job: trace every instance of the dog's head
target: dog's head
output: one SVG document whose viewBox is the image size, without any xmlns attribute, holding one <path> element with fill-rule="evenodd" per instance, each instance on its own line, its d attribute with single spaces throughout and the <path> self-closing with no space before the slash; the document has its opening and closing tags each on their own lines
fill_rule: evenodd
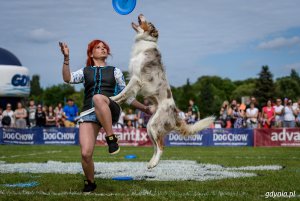
<svg viewBox="0 0 300 201">
<path fill-rule="evenodd" d="M 135 31 L 136 31 L 138 35 L 145 36 L 145 38 L 149 38 L 148 37 L 152 38 L 152 40 L 157 40 L 159 35 L 158 31 L 155 27 L 151 22 L 146 21 L 146 19 L 143 14 L 140 14 L 138 17 L 138 25 L 132 22 L 132 26 Z"/>
</svg>

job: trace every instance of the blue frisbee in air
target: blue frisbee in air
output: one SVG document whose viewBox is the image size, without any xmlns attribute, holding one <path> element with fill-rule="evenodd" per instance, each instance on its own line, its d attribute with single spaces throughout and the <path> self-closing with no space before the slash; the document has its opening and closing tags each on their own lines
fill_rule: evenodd
<svg viewBox="0 0 300 201">
<path fill-rule="evenodd" d="M 118 13 L 122 15 L 126 15 L 132 12 L 134 9 L 136 5 L 136 0 L 112 0 L 112 4 L 115 11 Z"/>
<path fill-rule="evenodd" d="M 129 176 L 116 176 L 118 177 L 113 177 L 112 180 L 121 181 L 129 181 L 133 180 L 133 177 Z"/>
</svg>

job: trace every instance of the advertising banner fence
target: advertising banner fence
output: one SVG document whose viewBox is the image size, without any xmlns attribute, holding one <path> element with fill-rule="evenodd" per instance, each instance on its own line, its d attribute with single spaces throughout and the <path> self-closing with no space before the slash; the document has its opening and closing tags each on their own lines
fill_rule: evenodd
<svg viewBox="0 0 300 201">
<path fill-rule="evenodd" d="M 54 127 L 56 128 L 34 128 L 28 129 L 6 128 L 0 128 L 0 144 L 71 144 L 76 145 L 74 144 L 79 144 L 78 129 L 79 128 L 58 128 Z"/>
<path fill-rule="evenodd" d="M 279 128 L 277 129 L 256 129 L 254 130 L 255 134 L 255 140 L 254 138 L 255 144 L 254 142 L 255 146 L 267 146 L 271 147 L 278 146 L 284 147 L 282 146 L 296 146 L 300 147 L 300 129 L 298 128 Z"/>
<path fill-rule="evenodd" d="M 253 130 L 251 129 L 206 129 L 193 135 L 187 136 L 183 136 L 175 132 L 171 132 L 170 134 L 166 136 L 165 141 L 165 145 L 168 146 L 253 146 Z"/>
<path fill-rule="evenodd" d="M 188 136 L 184 136 L 174 132 L 172 132 L 165 136 L 165 146 L 270 146 L 295 146 L 300 147 L 300 129 L 298 128 L 261 129 L 221 129 L 206 129 L 193 135 Z M 36 128 L 28 129 L 6 128 L 0 128 L 0 144 L 52 144 L 75 145 L 79 145 L 79 132 L 78 128 Z M 120 146 L 152 146 L 152 143 L 147 133 L 146 129 L 126 128 L 114 128 L 114 132 L 119 139 Z M 97 137 L 96 144 L 102 146 L 106 146 L 105 133 L 103 129 L 101 129 Z"/>
</svg>

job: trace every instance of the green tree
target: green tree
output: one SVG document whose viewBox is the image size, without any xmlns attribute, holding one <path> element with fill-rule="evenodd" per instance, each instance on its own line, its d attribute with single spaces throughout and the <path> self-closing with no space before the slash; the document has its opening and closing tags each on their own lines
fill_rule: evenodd
<svg viewBox="0 0 300 201">
<path fill-rule="evenodd" d="M 57 85 L 54 85 L 45 89 L 43 96 L 43 103 L 47 105 L 55 105 L 60 102 L 64 102 L 67 98 L 71 98 L 71 97 L 75 92 L 75 91 L 74 87 L 68 84 L 61 84 Z M 74 100 L 77 104 L 77 100 L 74 99 Z"/>
<path fill-rule="evenodd" d="M 40 102 L 42 100 L 43 90 L 40 85 L 40 79 L 39 75 L 33 75 L 31 80 L 30 83 L 30 99 L 34 99 L 35 101 Z"/>
<path fill-rule="evenodd" d="M 261 72 L 259 73 L 259 77 L 256 82 L 255 85 L 255 89 L 253 94 L 256 98 L 261 106 L 265 104 L 266 104 L 267 100 L 269 99 L 273 99 L 274 97 L 275 86 L 273 80 L 273 76 L 271 72 L 270 71 L 268 66 L 262 66 Z"/>
</svg>

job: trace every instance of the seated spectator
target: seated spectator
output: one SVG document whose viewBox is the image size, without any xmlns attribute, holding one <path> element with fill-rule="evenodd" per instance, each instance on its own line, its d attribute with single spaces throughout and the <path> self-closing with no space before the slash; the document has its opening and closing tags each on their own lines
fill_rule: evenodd
<svg viewBox="0 0 300 201">
<path fill-rule="evenodd" d="M 58 103 L 57 107 L 55 108 L 54 112 L 56 116 L 56 126 L 59 127 L 64 126 L 64 124 L 65 118 L 63 109 L 62 104 L 63 103 Z"/>
<path fill-rule="evenodd" d="M 283 113 L 284 114 L 283 119 L 283 127 L 288 127 L 292 128 L 295 127 L 295 117 L 296 113 L 293 109 L 292 104 L 292 100 L 288 100 L 286 104 L 286 106 L 284 106 Z"/>
<path fill-rule="evenodd" d="M 75 105 L 73 100 L 72 99 L 68 99 L 67 101 L 67 105 L 63 107 L 65 108 L 63 109 L 65 117 L 66 118 L 64 122 L 65 127 L 75 127 L 75 119 L 78 115 L 78 109 L 76 105 Z"/>
<path fill-rule="evenodd" d="M 34 100 L 30 100 L 29 103 L 29 107 L 27 109 L 29 127 L 31 128 L 36 126 L 36 118 L 35 120 L 37 108 L 35 104 L 35 101 Z"/>
<path fill-rule="evenodd" d="M 269 128 L 273 127 L 274 123 L 275 115 L 275 110 L 273 106 L 272 107 L 272 102 L 273 101 L 269 100 L 267 101 L 267 105 L 262 108 L 262 114 L 263 122 L 262 120 L 263 124 L 262 123 L 263 127 L 264 128 Z"/>
<path fill-rule="evenodd" d="M 46 123 L 46 113 L 44 112 L 41 104 L 38 104 L 36 114 L 36 118 L 35 116 L 36 122 L 36 126 L 39 127 L 45 127 Z"/>
<path fill-rule="evenodd" d="M 196 115 L 193 114 L 191 109 L 190 108 L 186 115 L 186 120 L 187 124 L 194 124 L 196 121 Z"/>
<path fill-rule="evenodd" d="M 257 128 L 258 126 L 258 114 L 259 112 L 257 108 L 256 108 L 254 103 L 252 101 L 250 104 L 250 108 L 246 109 L 246 113 L 247 121 L 246 119 L 247 124 L 247 128 Z"/>
<path fill-rule="evenodd" d="M 276 101 L 276 105 L 273 106 L 275 113 L 275 118 L 274 127 L 279 128 L 283 126 L 283 113 L 284 105 L 283 107 L 282 102 L 280 98 L 277 98 Z"/>
<path fill-rule="evenodd" d="M 142 111 L 139 111 L 138 117 L 139 123 L 139 124 L 142 128 L 146 128 L 149 120 L 151 116 L 151 115 L 146 113 Z M 143 105 L 144 104 L 145 106 L 149 106 L 149 102 L 148 99 L 144 99 Z"/>
<path fill-rule="evenodd" d="M 183 111 L 178 108 L 176 108 L 179 118 L 183 120 L 186 120 L 186 115 Z"/>
<path fill-rule="evenodd" d="M 133 125 L 131 120 L 128 120 L 126 123 L 125 129 L 126 128 L 130 129 L 135 128 Z"/>
<path fill-rule="evenodd" d="M 54 106 L 50 105 L 47 110 L 46 115 L 46 126 L 49 127 L 55 127 L 56 125 L 56 117 L 55 113 L 53 109 L 53 107 Z"/>
<path fill-rule="evenodd" d="M 246 107 L 243 103 L 243 105 L 241 105 L 238 103 L 237 102 L 235 108 L 234 106 L 233 114 L 234 124 L 234 128 L 243 128 L 244 126 L 245 111 L 244 111 Z"/>
<path fill-rule="evenodd" d="M 2 127 L 2 122 L 3 114 L 3 110 L 0 106 L 0 127 Z"/>
<path fill-rule="evenodd" d="M 18 128 L 26 128 L 27 123 L 26 121 L 27 115 L 27 111 L 23 106 L 21 102 L 18 102 L 17 104 L 17 108 L 14 113 L 16 121 L 15 119 L 15 127 Z"/>
<path fill-rule="evenodd" d="M 13 112 L 12 107 L 10 103 L 7 103 L 6 108 L 3 112 L 2 123 L 3 127 L 13 127 L 15 126 L 15 122 L 14 111 Z"/>
</svg>

